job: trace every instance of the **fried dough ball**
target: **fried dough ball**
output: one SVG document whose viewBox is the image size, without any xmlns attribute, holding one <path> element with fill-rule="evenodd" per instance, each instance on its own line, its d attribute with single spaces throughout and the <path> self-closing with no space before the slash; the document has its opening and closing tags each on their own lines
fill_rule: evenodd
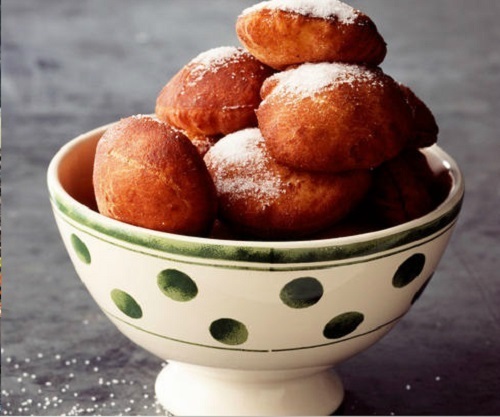
<svg viewBox="0 0 500 417">
<path fill-rule="evenodd" d="M 231 134 L 223 138 L 209 150 L 204 159 L 216 186 L 219 202 L 219 218 L 240 233 L 265 239 L 284 240 L 306 237 L 332 225 L 347 215 L 356 204 L 363 198 L 371 182 L 371 173 L 367 170 L 333 174 L 313 173 L 295 170 L 277 163 L 269 154 L 259 128 L 250 128 Z"/>
<path fill-rule="evenodd" d="M 395 158 L 383 164 L 374 171 L 374 179 L 372 188 L 369 194 L 375 212 L 386 226 L 394 226 L 421 217 L 436 208 L 448 195 L 451 185 L 451 177 L 446 169 L 433 170 L 426 157 L 420 150 L 410 149 L 404 151 Z"/>
<path fill-rule="evenodd" d="M 264 80 L 273 73 L 271 69 L 260 62 L 247 52 L 240 48 L 230 46 L 211 49 L 200 54 L 180 70 L 164 87 L 157 98 L 155 111 L 158 118 L 168 122 L 174 126 L 185 131 L 190 135 L 204 135 L 208 136 L 223 135 L 248 127 L 256 126 L 255 110 L 260 102 L 260 89 Z"/>
<path fill-rule="evenodd" d="M 93 177 L 94 189 L 99 212 L 104 215 L 123 222 L 150 229 L 186 235 L 204 235 L 209 232 L 215 219 L 217 209 L 215 188 L 201 156 L 188 138 L 172 127 L 150 116 L 131 116 L 120 121 L 108 129 L 98 142 L 94 164 Z"/>
<path fill-rule="evenodd" d="M 309 62 L 341 62 L 361 64 L 378 65 L 384 60 L 387 52 L 386 43 L 369 17 L 348 5 L 337 0 L 272 0 L 262 2 L 244 10 L 237 20 L 236 31 L 241 43 L 259 60 L 276 69 L 282 70 L 289 66 Z"/>
<path fill-rule="evenodd" d="M 405 147 L 410 136 L 412 123 L 412 114 L 399 85 L 379 68 L 370 68 L 362 66 L 338 63 L 307 64 L 273 75 L 264 82 L 261 92 L 263 100 L 257 111 L 259 125 L 271 155 L 281 163 L 299 169 L 326 172 L 339 172 L 350 170 L 373 168 L 394 157 Z"/>
<path fill-rule="evenodd" d="M 428 147 L 436 143 L 439 129 L 434 116 L 431 111 L 423 101 L 415 95 L 415 93 L 407 86 L 400 84 L 400 87 L 411 110 L 413 121 L 413 129 L 411 137 L 408 144 L 408 147 L 415 148 L 421 148 Z"/>
</svg>

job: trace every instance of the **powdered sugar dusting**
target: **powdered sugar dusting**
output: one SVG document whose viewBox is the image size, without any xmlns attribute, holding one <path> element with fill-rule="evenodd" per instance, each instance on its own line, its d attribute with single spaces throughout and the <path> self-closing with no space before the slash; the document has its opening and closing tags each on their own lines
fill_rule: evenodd
<svg viewBox="0 0 500 417">
<path fill-rule="evenodd" d="M 299 96 L 312 96 L 328 88 L 337 86 L 341 84 L 352 84 L 356 81 L 369 82 L 379 82 L 376 78 L 376 72 L 361 66 L 341 63 L 320 63 L 312 64 L 306 63 L 294 69 L 278 73 L 271 77 L 279 82 L 271 94 L 281 94 Z"/>
<path fill-rule="evenodd" d="M 136 114 L 129 117 L 133 118 L 131 119 L 140 120 L 153 121 L 163 123 L 155 114 Z"/>
<path fill-rule="evenodd" d="M 238 59 L 245 53 L 243 49 L 233 46 L 224 46 L 220 47 L 214 48 L 201 53 L 190 62 L 196 64 L 202 65 L 208 67 L 212 67 L 225 64 L 230 61 L 233 61 Z"/>
<path fill-rule="evenodd" d="M 223 47 L 214 48 L 201 53 L 190 62 L 192 78 L 190 84 L 194 84 L 198 81 L 208 72 L 215 72 L 220 68 L 224 67 L 232 63 L 240 61 L 245 55 L 249 55 L 246 51 L 241 48 L 233 46 L 221 46 Z"/>
<path fill-rule="evenodd" d="M 328 19 L 336 18 L 340 22 L 344 24 L 353 24 L 359 13 L 359 11 L 344 3 L 338 0 L 272 0 L 259 3 L 244 10 L 241 15 L 264 9 L 273 10 L 279 10 L 296 13 L 302 15 Z"/>
<path fill-rule="evenodd" d="M 269 170 L 270 158 L 265 148 L 263 136 L 258 128 L 249 128 L 228 135 L 215 144 L 208 153 L 206 160 L 213 177 L 218 193 L 224 195 L 229 195 L 232 199 L 251 198 L 260 203 L 263 208 L 271 204 L 283 191 L 282 180 Z M 236 170 L 239 175 L 234 175 Z"/>
</svg>

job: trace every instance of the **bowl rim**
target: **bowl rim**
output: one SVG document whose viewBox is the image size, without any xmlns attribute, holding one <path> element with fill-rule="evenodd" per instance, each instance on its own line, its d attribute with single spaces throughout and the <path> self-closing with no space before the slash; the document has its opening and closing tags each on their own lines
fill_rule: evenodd
<svg viewBox="0 0 500 417">
<path fill-rule="evenodd" d="M 133 244 L 173 254 L 221 260 L 267 263 L 305 263 L 337 260 L 370 255 L 410 244 L 436 234 L 441 235 L 455 224 L 462 205 L 465 189 L 463 174 L 455 160 L 436 144 L 423 150 L 425 152 L 435 154 L 452 176 L 452 186 L 446 199 L 433 211 L 421 217 L 399 225 L 365 233 L 341 237 L 305 240 L 275 241 L 264 241 L 217 239 L 206 237 L 188 236 L 152 230 L 128 224 L 102 215 L 76 200 L 65 190 L 60 181 L 58 169 L 65 157 L 83 142 L 96 139 L 117 121 L 96 128 L 73 138 L 62 146 L 51 159 L 47 171 L 47 184 L 51 203 L 55 214 L 60 216 L 88 232 L 96 233 Z"/>
</svg>

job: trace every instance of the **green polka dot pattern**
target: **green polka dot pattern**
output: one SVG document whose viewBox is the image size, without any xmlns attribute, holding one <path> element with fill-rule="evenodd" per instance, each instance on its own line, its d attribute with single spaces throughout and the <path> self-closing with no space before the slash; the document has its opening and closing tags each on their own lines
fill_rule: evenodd
<svg viewBox="0 0 500 417">
<path fill-rule="evenodd" d="M 224 344 L 229 345 L 238 345 L 242 344 L 246 342 L 248 338 L 248 330 L 244 324 L 236 320 L 228 318 L 222 318 L 215 321 L 211 324 L 209 329 L 210 333 L 214 339 Z"/>
<path fill-rule="evenodd" d="M 134 319 L 138 319 L 142 317 L 143 313 L 141 308 L 134 298 L 124 291 L 117 289 L 113 289 L 111 292 L 111 298 L 119 310 L 129 317 Z"/>
<path fill-rule="evenodd" d="M 364 319 L 364 315 L 359 312 L 346 312 L 335 317 L 328 322 L 324 329 L 323 334 L 326 338 L 331 339 L 336 339 L 341 338 L 355 331 L 358 326 L 362 323 Z"/>
<path fill-rule="evenodd" d="M 282 287 L 279 297 L 283 304 L 292 309 L 302 309 L 310 307 L 318 303 L 324 297 L 324 289 L 322 283 L 314 277 L 299 277 L 290 281 Z M 195 281 L 187 274 L 176 269 L 166 269 L 157 274 L 157 286 L 163 294 L 174 301 L 183 302 L 193 300 L 198 294 L 198 287 Z M 249 337 L 249 332 L 246 324 L 231 318 L 221 318 L 212 322 L 209 327 L 209 332 L 213 339 L 225 345 L 234 346 L 246 343 Z M 323 328 L 323 336 L 328 339 L 334 340 L 343 338 L 354 332 L 365 319 L 364 314 L 358 311 L 347 311 L 332 318 Z M 425 255 L 421 253 L 416 253 L 407 258 L 397 269 L 392 279 L 392 285 L 396 288 L 405 287 L 422 273 L 426 260 Z M 143 313 L 141 307 L 131 295 L 119 289 L 113 289 L 110 294 L 114 303 L 121 312 L 131 318 L 137 319 L 142 317 Z M 90 263 L 90 254 L 85 244 L 76 236 L 72 235 L 71 240 L 77 254 L 83 262 Z M 411 301 L 412 305 L 421 296 L 430 278 L 415 292 Z"/>
<path fill-rule="evenodd" d="M 175 269 L 167 269 L 160 272 L 157 277 L 157 283 L 163 294 L 175 301 L 184 302 L 192 300 L 197 295 L 198 291 L 196 283 L 186 274 Z"/>
<path fill-rule="evenodd" d="M 297 309 L 310 307 L 318 302 L 323 295 L 323 286 L 317 279 L 309 277 L 303 277 L 292 280 L 284 286 L 280 293 L 280 297 L 284 304 L 289 307 Z"/>
<path fill-rule="evenodd" d="M 90 264 L 91 262 L 91 256 L 89 251 L 87 247 L 83 241 L 77 236 L 73 233 L 70 238 L 73 248 L 78 257 L 82 262 L 86 264 Z"/>
<path fill-rule="evenodd" d="M 419 276 L 422 271 L 425 264 L 425 255 L 418 253 L 410 257 L 400 265 L 395 274 L 392 281 L 393 286 L 397 288 L 402 288 L 409 284 L 415 279 Z"/>
</svg>

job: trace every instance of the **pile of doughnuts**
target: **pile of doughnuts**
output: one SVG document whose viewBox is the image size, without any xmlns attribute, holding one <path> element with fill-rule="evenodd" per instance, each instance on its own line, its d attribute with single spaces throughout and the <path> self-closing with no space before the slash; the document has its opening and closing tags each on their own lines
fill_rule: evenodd
<svg viewBox="0 0 500 417">
<path fill-rule="evenodd" d="M 449 176 L 434 173 L 420 149 L 435 144 L 439 128 L 429 108 L 407 87 L 397 82 L 379 67 L 387 53 L 386 43 L 373 22 L 367 15 L 338 0 L 271 0 L 259 3 L 242 11 L 236 22 L 236 32 L 242 46 L 217 47 L 199 54 L 168 81 L 157 97 L 154 116 L 130 116 L 110 127 L 98 143 L 93 178 L 98 210 L 104 215 L 132 224 L 157 230 L 181 234 L 222 238 L 281 240 L 318 238 L 366 232 L 412 220 L 429 212 L 443 200 L 449 189 Z"/>
</svg>

